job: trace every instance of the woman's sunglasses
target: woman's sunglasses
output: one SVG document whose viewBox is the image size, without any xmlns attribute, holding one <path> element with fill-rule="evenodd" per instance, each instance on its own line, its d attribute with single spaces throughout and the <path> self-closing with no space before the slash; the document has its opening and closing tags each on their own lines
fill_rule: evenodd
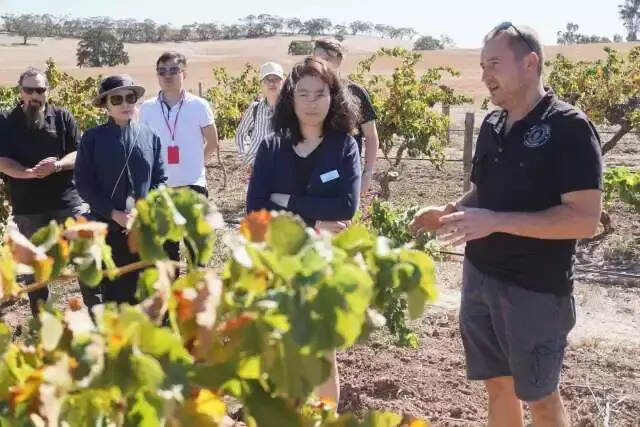
<svg viewBox="0 0 640 427">
<path fill-rule="evenodd" d="M 119 95 L 113 95 L 109 97 L 109 101 L 111 105 L 116 106 L 121 105 L 125 100 L 127 104 L 135 104 L 138 100 L 139 99 L 137 94 L 133 93 L 129 94 L 125 95 L 127 96 Z"/>
<path fill-rule="evenodd" d="M 27 94 L 31 96 L 34 92 L 40 95 L 44 94 L 47 90 L 47 88 L 37 87 L 39 88 L 29 87 L 24 87 L 20 88 Z"/>
</svg>

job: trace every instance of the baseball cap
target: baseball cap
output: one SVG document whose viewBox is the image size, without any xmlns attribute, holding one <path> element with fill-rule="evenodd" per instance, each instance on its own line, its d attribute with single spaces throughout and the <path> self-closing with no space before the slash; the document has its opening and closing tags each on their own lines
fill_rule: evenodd
<svg viewBox="0 0 640 427">
<path fill-rule="evenodd" d="M 283 79 L 284 77 L 284 73 L 283 69 L 281 65 L 275 62 L 267 62 L 262 64 L 260 68 L 260 78 L 263 79 L 270 75 L 275 75 Z"/>
</svg>

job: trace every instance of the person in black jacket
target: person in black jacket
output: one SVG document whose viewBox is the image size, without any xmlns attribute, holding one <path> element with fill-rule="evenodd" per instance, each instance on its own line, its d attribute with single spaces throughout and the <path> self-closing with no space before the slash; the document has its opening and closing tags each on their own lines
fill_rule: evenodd
<svg viewBox="0 0 640 427">
<path fill-rule="evenodd" d="M 17 106 L 0 117 L 0 170 L 6 183 L 14 221 L 20 232 L 29 238 L 39 229 L 47 225 L 52 220 L 62 223 L 68 218 L 84 214 L 87 208 L 80 198 L 73 182 L 73 171 L 80 134 L 73 117 L 67 110 L 53 106 L 48 101 L 49 84 L 45 72 L 30 67 L 20 75 L 18 82 L 20 101 Z M 48 287 L 29 293 L 30 306 L 33 316 L 37 315 L 39 303 L 48 299 L 49 295 Z M 34 276 L 30 274 L 20 278 L 28 283 L 34 282 Z"/>
<path fill-rule="evenodd" d="M 357 109 L 346 93 L 343 85 L 324 60 L 314 57 L 309 57 L 293 68 L 283 87 L 272 119 L 274 132 L 261 144 L 256 157 L 247 195 L 247 212 L 263 209 L 274 210 L 287 210 L 299 215 L 309 226 L 334 232 L 342 230 L 349 224 L 359 205 L 361 171 L 359 151 L 355 140 L 351 135 L 358 123 Z M 337 403 L 339 399 L 339 383 L 335 350 L 328 355 L 333 367 L 330 377 L 317 390 L 318 397 L 330 399 Z"/>
<path fill-rule="evenodd" d="M 98 97 L 93 101 L 94 105 L 104 107 L 108 110 L 109 116 L 107 123 L 88 130 L 83 136 L 78 151 L 75 168 L 76 186 L 81 196 L 89 205 L 92 218 L 109 224 L 107 242 L 111 246 L 114 261 L 119 266 L 136 262 L 139 258 L 129 251 L 127 243 L 127 224 L 131 218 L 133 208 L 136 200 L 145 197 L 151 189 L 156 188 L 167 180 L 164 161 L 161 155 L 161 145 L 159 137 L 147 126 L 134 121 L 137 102 L 144 93 L 144 88 L 136 85 L 129 76 L 123 75 L 109 76 L 101 82 Z M 134 272 L 120 277 L 112 282 L 105 278 L 101 286 L 103 302 L 136 303 L 135 295 L 138 274 Z M 85 301 L 89 307 L 94 303 Z"/>
<path fill-rule="evenodd" d="M 296 65 L 284 85 L 273 116 L 273 128 L 275 133 L 267 137 L 258 150 L 247 194 L 247 213 L 261 209 L 274 210 L 287 210 L 299 215 L 309 226 L 336 232 L 345 228 L 357 210 L 359 203 L 360 181 L 360 159 L 357 144 L 351 135 L 358 122 L 357 109 L 346 94 L 344 86 L 324 60 L 309 56 L 304 62 Z"/>
</svg>

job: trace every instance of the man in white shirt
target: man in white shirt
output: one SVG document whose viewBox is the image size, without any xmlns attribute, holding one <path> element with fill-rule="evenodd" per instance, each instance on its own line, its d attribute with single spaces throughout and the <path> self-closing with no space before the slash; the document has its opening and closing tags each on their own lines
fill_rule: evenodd
<svg viewBox="0 0 640 427">
<path fill-rule="evenodd" d="M 143 103 L 140 110 L 140 120 L 150 126 L 161 137 L 168 177 L 167 186 L 172 187 L 189 187 L 207 196 L 205 165 L 208 157 L 218 149 L 218 137 L 212 109 L 207 101 L 186 91 L 183 86 L 186 75 L 186 57 L 178 52 L 165 52 L 157 60 L 156 69 L 161 90 L 157 96 Z"/>
<path fill-rule="evenodd" d="M 156 61 L 156 70 L 161 90 L 157 96 L 144 102 L 140 109 L 140 120 L 148 125 L 160 136 L 168 179 L 166 185 L 170 187 L 188 187 L 208 197 L 205 167 L 207 159 L 218 149 L 218 136 L 212 109 L 207 101 L 186 91 L 183 86 L 186 75 L 187 60 L 183 54 L 176 52 L 165 52 Z M 179 260 L 179 243 L 167 242 L 165 249 L 172 260 Z M 187 246 L 192 256 L 194 252 Z"/>
</svg>

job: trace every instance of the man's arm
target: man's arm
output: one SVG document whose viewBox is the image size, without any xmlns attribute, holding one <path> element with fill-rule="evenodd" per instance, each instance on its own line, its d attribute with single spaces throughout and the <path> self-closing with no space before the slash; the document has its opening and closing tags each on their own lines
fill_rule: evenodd
<svg viewBox="0 0 640 427">
<path fill-rule="evenodd" d="M 375 121 L 369 121 L 369 122 L 362 124 L 362 129 L 363 135 L 365 139 L 365 158 L 363 170 L 363 174 L 369 171 L 373 172 L 376 160 L 379 144 L 379 139 L 378 135 Z"/>
<path fill-rule="evenodd" d="M 57 164 L 58 172 L 61 171 L 72 170 L 74 169 L 77 152 L 76 151 L 69 153 L 66 155 L 61 159 L 56 162 Z"/>
<path fill-rule="evenodd" d="M 537 213 L 497 213 L 497 231 L 525 237 L 530 237 L 542 239 L 576 239 L 592 237 L 596 233 L 601 214 L 602 194 L 600 190 L 583 190 L 561 195 L 562 204 Z"/>
<path fill-rule="evenodd" d="M 371 120 L 361 125 L 362 132 L 365 139 L 365 157 L 362 176 L 362 192 L 364 193 L 369 190 L 373 176 L 379 144 L 379 139 L 375 120 Z"/>
<path fill-rule="evenodd" d="M 18 162 L 10 158 L 6 157 L 0 157 L 0 172 L 13 178 L 18 179 L 33 179 L 38 178 L 32 168 L 27 168 L 22 165 Z"/>
<path fill-rule="evenodd" d="M 471 186 L 470 190 L 461 197 L 455 204 L 457 210 L 459 210 L 461 206 L 464 207 L 478 207 L 477 190 L 475 184 L 471 182 L 470 184 Z"/>
<path fill-rule="evenodd" d="M 251 127 L 256 125 L 252 121 L 252 110 L 256 107 L 252 103 L 245 111 L 239 123 L 236 133 L 235 140 L 238 152 L 241 155 L 246 152 L 245 141 L 247 139 L 249 130 Z"/>
<path fill-rule="evenodd" d="M 440 222 L 444 224 L 438 231 L 443 241 L 455 245 L 485 237 L 493 233 L 500 232 L 525 237 L 552 240 L 576 239 L 592 237 L 596 232 L 600 217 L 602 196 L 600 190 L 594 189 L 566 193 L 561 196 L 561 204 L 539 212 L 496 212 L 486 209 L 470 208 L 462 206 L 460 210 L 440 218 Z"/>
<path fill-rule="evenodd" d="M 205 165 L 207 160 L 211 155 L 217 151 L 218 147 L 218 135 L 216 126 L 214 122 L 209 125 L 202 128 L 202 133 L 204 140 L 204 149 Z"/>
</svg>

